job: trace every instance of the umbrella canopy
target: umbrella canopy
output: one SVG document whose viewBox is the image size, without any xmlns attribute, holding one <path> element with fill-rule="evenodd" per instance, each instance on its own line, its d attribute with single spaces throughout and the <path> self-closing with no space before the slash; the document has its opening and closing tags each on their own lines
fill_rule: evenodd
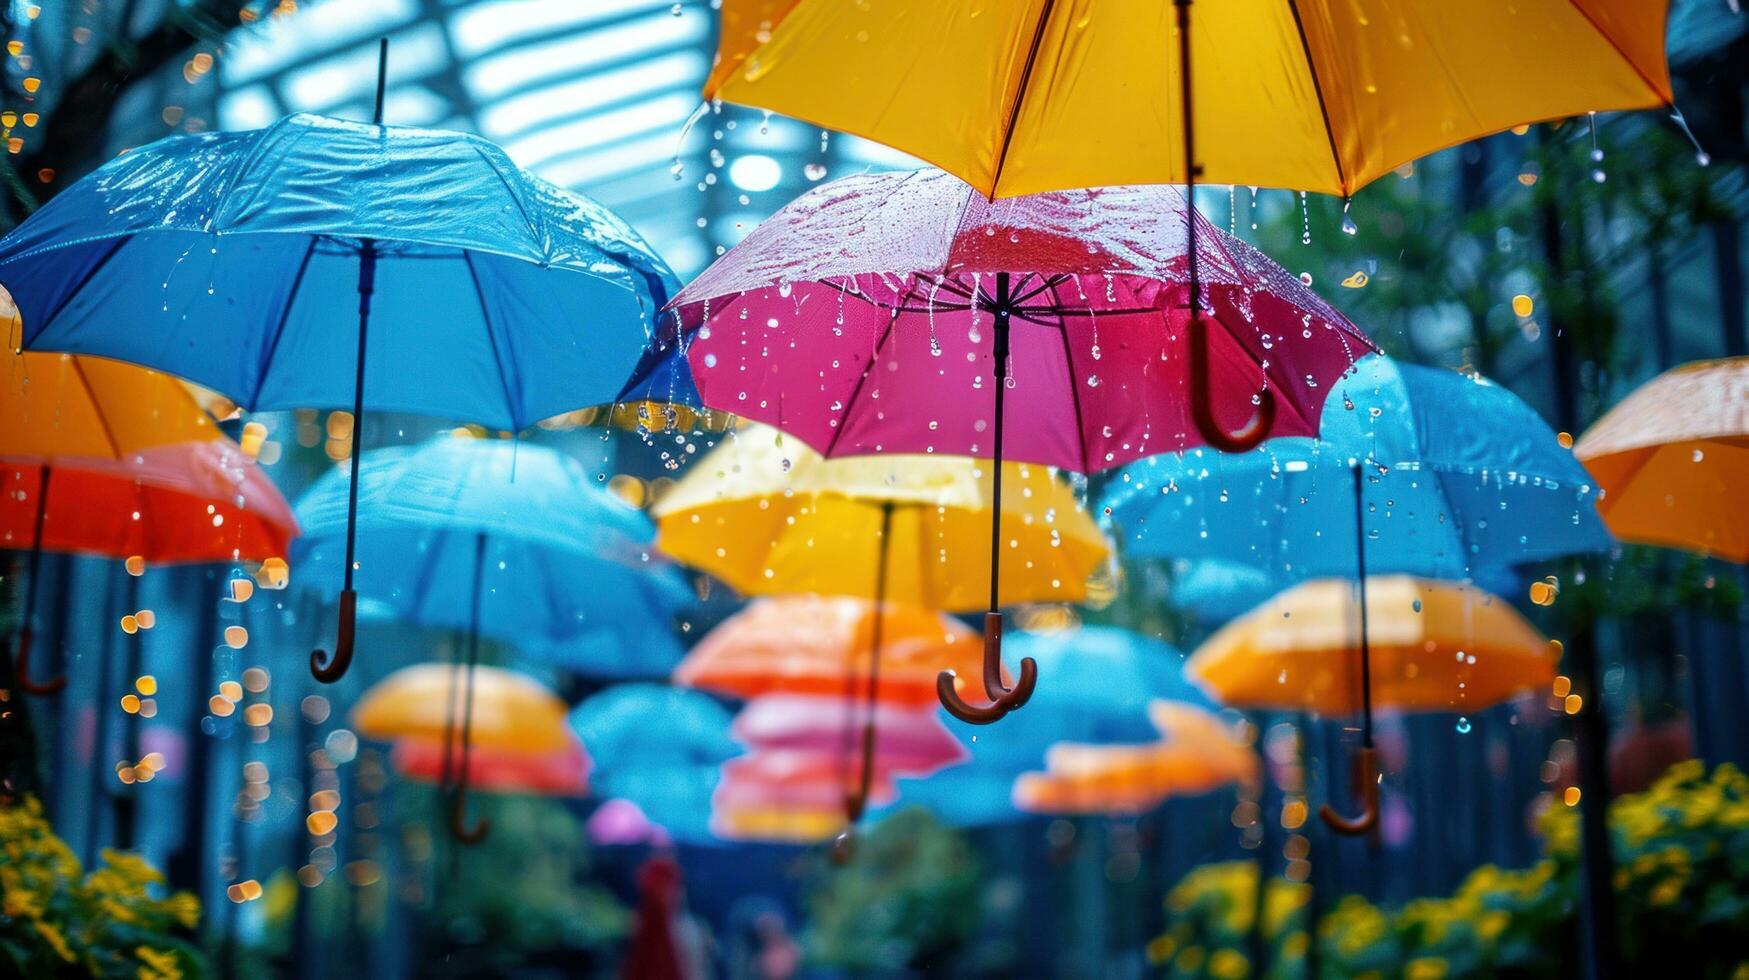
<svg viewBox="0 0 1749 980">
<path fill-rule="evenodd" d="M 809 748 L 760 749 L 728 761 L 722 766 L 722 778 L 712 798 L 713 813 L 720 815 L 725 811 L 753 809 L 810 811 L 831 810 L 843 817 L 845 794 L 853 790 L 840 753 Z M 884 770 L 876 773 L 871 783 L 869 802 L 877 806 L 891 803 L 896 795 L 891 773 Z"/>
<path fill-rule="evenodd" d="M 603 676 L 663 674 L 681 658 L 671 627 L 672 614 L 691 597 L 677 571 L 653 557 L 654 528 L 642 514 L 600 488 L 576 461 L 544 446 L 509 441 L 441 437 L 417 446 L 384 448 L 364 453 L 357 488 L 363 512 L 356 552 L 356 583 L 366 611 L 432 627 L 470 629 L 477 595 L 477 631 L 585 673 Z M 293 576 L 305 585 L 320 590 L 334 589 L 342 578 L 350 480 L 338 467 L 317 480 L 296 506 L 307 533 L 293 552 Z"/>
<path fill-rule="evenodd" d="M 630 226 L 596 203 L 528 175 L 491 142 L 458 132 L 365 124 L 299 113 L 260 130 L 173 136 L 123 154 L 53 198 L 0 243 L 0 278 L 22 311 L 24 347 L 97 354 L 148 365 L 207 386 L 252 411 L 353 405 L 358 308 L 360 255 L 371 250 L 375 263 L 365 387 L 374 408 L 475 421 L 494 429 L 518 430 L 576 407 L 613 401 L 676 279 Z"/>
<path fill-rule="evenodd" d="M 798 440 L 758 426 L 741 431 L 693 467 L 655 507 L 661 550 L 750 594 L 815 593 L 876 598 L 879 561 L 886 560 L 885 598 L 900 604 L 959 611 L 983 608 L 991 583 L 980 561 L 988 551 L 991 504 L 989 465 L 958 457 L 907 455 L 826 459 Z M 1014 561 L 1001 581 L 1001 603 L 1080 601 L 1088 577 L 1109 555 L 1106 541 L 1071 489 L 1043 467 L 1004 463 L 1006 527 L 1024 561 Z"/>
<path fill-rule="evenodd" d="M 655 399 L 687 398 L 682 382 L 690 375 L 704 404 L 775 425 L 828 457 L 888 453 L 993 456 L 1004 415 L 1004 457 L 1089 472 L 1206 442 L 1192 405 L 1204 401 L 1221 428 L 1244 426 L 1265 399 L 1281 403 L 1264 435 L 1316 434 L 1319 409 L 1336 378 L 1372 344 L 1354 326 L 1289 273 L 1251 247 L 1199 218 L 1204 320 L 1212 322 L 1200 371 L 1191 369 L 1184 198 L 1167 187 L 1119 187 L 1047 194 L 994 204 L 948 173 L 919 171 L 856 175 L 814 188 L 762 223 L 674 298 L 675 330 L 665 326 L 631 390 Z M 1006 340 L 1008 356 L 996 364 L 995 345 Z M 1006 369 L 1007 385 L 991 382 L 998 368 Z M 994 395 L 1012 389 L 999 413 Z"/>
<path fill-rule="evenodd" d="M 1318 439 L 1273 439 L 1258 452 L 1238 456 L 1199 451 L 1144 460 L 1125 468 L 1103 500 L 1130 556 L 1224 559 L 1258 567 L 1287 582 L 1356 572 L 1353 464 L 1363 463 L 1367 566 L 1376 572 L 1458 580 L 1556 556 L 1606 550 L 1612 541 L 1598 516 L 1593 482 L 1532 409 L 1505 388 L 1449 371 L 1411 366 L 1381 356 L 1365 358 L 1332 390 Z"/>
<path fill-rule="evenodd" d="M 1200 177 L 1217 183 L 1290 188 L 1347 195 L 1410 159 L 1514 125 L 1598 111 L 1666 105 L 1672 97 L 1663 44 L 1666 4 L 1663 0 L 1535 0 L 1486 8 L 1434 3 L 1379 7 L 1310 0 L 1252 4 L 1112 4 L 1043 0 L 997 4 L 844 4 L 831 0 L 724 0 L 717 62 L 704 88 L 705 97 L 755 106 L 886 143 L 951 171 L 988 195 L 999 197 L 1070 187 L 1186 181 L 1181 141 L 1191 115 L 1198 121 Z M 1173 58 L 1187 24 L 1189 45 Z"/>
<path fill-rule="evenodd" d="M 397 670 L 366 691 L 352 710 L 352 727 L 362 736 L 380 741 L 421 740 L 442 749 L 454 737 L 453 726 L 460 716 L 463 693 L 454 676 L 462 669 L 453 664 L 423 663 Z M 558 697 L 529 676 L 489 666 L 474 667 L 471 742 L 480 747 L 532 753 L 561 752 L 574 748 L 575 740 L 566 725 L 566 706 Z"/>
<path fill-rule="evenodd" d="M 1198 795 L 1236 782 L 1254 783 L 1261 777 L 1258 754 L 1237 736 L 1233 725 L 1205 708 L 1181 702 L 1157 701 L 1149 706 L 1149 716 L 1162 735 L 1159 741 L 1138 745 L 1092 745 L 1066 742 L 1053 745 L 1047 753 L 1045 772 L 1023 774 L 1014 785 L 1015 806 L 1032 812 L 1053 813 L 1141 812 L 1155 807 L 1169 797 Z"/>
<path fill-rule="evenodd" d="M 0 489 L 0 547 L 27 549 L 35 545 L 40 511 L 42 550 L 117 558 L 139 556 L 153 563 L 252 560 L 284 556 L 299 527 L 281 493 L 236 443 L 227 438 L 176 379 L 156 372 L 100 358 L 8 353 L 0 356 Z"/>
<path fill-rule="evenodd" d="M 587 699 L 570 713 L 569 723 L 596 765 L 590 781 L 600 795 L 627 800 L 676 840 L 692 843 L 710 843 L 716 840 L 709 828 L 711 797 L 719 781 L 721 765 L 743 751 L 729 733 L 732 719 L 726 708 L 704 693 L 652 684 L 620 684 Z"/>
<path fill-rule="evenodd" d="M 1690 363 L 1662 374 L 1629 394 L 1583 435 L 1574 449 L 1602 490 L 1598 507 L 1611 531 L 1624 541 L 1682 549 L 1742 562 L 1749 561 L 1749 526 L 1741 503 L 1749 489 L 1749 358 L 1742 357 Z"/>
<path fill-rule="evenodd" d="M 571 408 L 614 400 L 621 372 L 646 342 L 652 315 L 668 296 L 674 277 L 625 224 L 599 206 L 521 172 L 497 146 L 461 133 L 381 126 L 388 41 L 381 41 L 376 125 L 296 114 L 258 131 L 170 137 L 118 157 L 63 192 L 0 241 L 0 284 L 10 289 L 23 316 L 22 345 L 133 360 L 201 383 L 251 410 L 350 405 L 356 438 L 350 440 L 352 481 L 356 485 L 368 391 L 371 407 L 476 421 L 514 431 Z M 311 673 L 326 683 L 343 677 L 354 655 L 356 599 L 352 574 L 356 501 L 349 500 L 336 647 L 311 654 Z M 575 320 L 580 309 L 592 314 L 587 330 Z M 357 348 L 351 361 L 333 353 Z"/>
<path fill-rule="evenodd" d="M 1547 688 L 1554 678 L 1560 652 L 1505 601 L 1471 586 L 1394 575 L 1367 579 L 1372 696 L 1378 707 L 1414 712 L 1476 712 L 1527 691 Z M 1356 598 L 1353 583 L 1345 580 L 1321 580 L 1298 585 L 1223 628 L 1201 646 L 1186 666 L 1186 673 L 1223 703 L 1234 707 L 1347 715 L 1361 711 Z"/>
<path fill-rule="evenodd" d="M 697 643 L 673 673 L 674 682 L 745 699 L 774 693 L 842 695 L 869 657 L 873 635 L 873 604 L 849 597 L 779 596 L 756 600 L 714 629 Z M 892 606 L 884 614 L 879 697 L 884 703 L 923 705 L 934 703 L 936 676 L 943 669 L 976 673 L 980 652 L 972 631 L 944 615 L 909 606 Z"/>
<path fill-rule="evenodd" d="M 1041 683 L 1028 708 L 1028 723 L 983 732 L 948 723 L 972 758 L 967 764 L 947 768 L 927 779 L 901 779 L 900 794 L 956 824 L 976 825 L 1020 818 L 1012 802 L 1013 782 L 1023 773 L 1040 769 L 1050 748 L 1061 741 L 1095 744 L 1141 744 L 1160 738 L 1148 714 L 1151 702 L 1164 699 L 1213 708 L 1213 704 L 1182 676 L 1183 655 L 1169 644 L 1125 630 L 1092 626 L 1050 633 L 1015 633 L 1010 639 L 1016 652 L 1036 658 Z"/>
<path fill-rule="evenodd" d="M 483 746 L 471 748 L 469 783 L 473 789 L 494 793 L 581 797 L 588 792 L 589 758 L 575 741 L 557 751 L 534 752 Z M 400 739 L 394 744 L 390 757 L 393 768 L 404 777 L 423 782 L 441 783 L 451 774 L 455 763 L 453 759 L 446 764 L 442 744 L 418 738 Z"/>
<path fill-rule="evenodd" d="M 835 763 L 840 774 L 848 768 L 844 762 L 846 706 L 839 699 L 793 695 L 772 695 L 754 699 L 736 716 L 730 734 L 757 751 L 816 751 Z M 957 738 L 942 724 L 934 707 L 883 705 L 874 708 L 877 750 L 874 756 L 876 774 L 893 773 L 921 777 L 969 758 Z"/>
</svg>

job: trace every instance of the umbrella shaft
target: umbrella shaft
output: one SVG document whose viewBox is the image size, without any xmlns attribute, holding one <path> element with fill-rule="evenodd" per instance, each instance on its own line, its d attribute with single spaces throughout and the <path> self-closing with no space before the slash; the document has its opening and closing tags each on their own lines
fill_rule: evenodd
<svg viewBox="0 0 1749 980">
<path fill-rule="evenodd" d="M 1368 615 L 1367 576 L 1364 517 L 1364 476 L 1361 462 L 1356 461 L 1352 467 L 1355 509 L 1357 577 L 1358 590 L 1359 636 L 1362 701 L 1362 734 L 1363 746 L 1369 749 L 1373 747 L 1373 721 L 1370 676 L 1370 645 Z"/>
<path fill-rule="evenodd" d="M 43 536 L 46 516 L 47 500 L 52 468 L 46 463 L 39 468 L 39 485 L 32 543 L 27 566 L 26 600 L 19 630 L 28 630 L 34 617 L 43 545 Z"/>
<path fill-rule="evenodd" d="M 1009 273 L 999 272 L 996 276 L 993 349 L 994 361 L 994 424 L 992 460 L 993 470 L 989 611 L 993 613 L 999 609 L 999 580 L 1000 566 L 1004 424 L 1010 338 L 1011 301 Z"/>
<path fill-rule="evenodd" d="M 358 280 L 359 318 L 349 482 L 347 531 L 343 575 L 343 590 L 349 592 L 353 591 L 357 507 L 361 457 L 360 448 L 363 432 L 363 423 L 368 327 L 377 263 L 376 242 L 367 239 L 362 242 Z"/>
</svg>

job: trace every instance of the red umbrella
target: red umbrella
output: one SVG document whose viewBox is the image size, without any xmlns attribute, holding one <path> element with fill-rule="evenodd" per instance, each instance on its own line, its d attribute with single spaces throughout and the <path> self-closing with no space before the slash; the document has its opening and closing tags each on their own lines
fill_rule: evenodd
<svg viewBox="0 0 1749 980">
<path fill-rule="evenodd" d="M 997 501 L 1004 457 L 1092 473 L 1152 454 L 1207 444 L 1230 451 L 1246 450 L 1270 436 L 1315 435 L 1331 383 L 1373 346 L 1360 331 L 1282 267 L 1193 213 L 1177 189 L 1159 186 L 1063 191 L 991 202 L 958 179 L 938 171 L 857 175 L 814 189 L 759 226 L 676 297 L 671 318 L 630 389 L 640 396 L 673 400 L 689 375 L 705 405 L 774 424 L 829 457 L 878 453 L 939 453 L 992 458 Z M 1036 678 L 1036 665 L 1025 660 L 1012 690 L 1002 681 L 996 567 L 1001 550 L 1000 508 L 992 508 L 992 570 L 984 671 L 989 707 L 967 706 L 944 675 L 937 690 L 947 709 L 968 722 L 990 722 L 1024 703 Z"/>
</svg>

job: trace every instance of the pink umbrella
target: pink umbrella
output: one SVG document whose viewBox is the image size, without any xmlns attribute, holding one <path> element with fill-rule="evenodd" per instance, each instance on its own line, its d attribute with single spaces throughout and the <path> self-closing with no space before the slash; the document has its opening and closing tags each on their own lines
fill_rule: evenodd
<svg viewBox="0 0 1749 980">
<path fill-rule="evenodd" d="M 816 696 L 774 695 L 754 699 L 735 717 L 730 734 L 760 752 L 787 750 L 828 752 L 839 758 L 846 756 L 845 706 L 837 699 Z M 874 756 L 879 772 L 923 776 L 969 758 L 959 740 L 943 724 L 933 706 L 918 708 L 882 703 L 872 708 L 876 741 Z"/>
<path fill-rule="evenodd" d="M 726 809 L 787 808 L 810 810 L 840 809 L 853 781 L 840 753 L 818 748 L 783 748 L 758 751 L 732 759 L 722 765 L 722 777 L 713 795 L 713 807 Z M 882 766 L 872 776 L 867 801 L 879 806 L 890 802 L 897 796 L 890 767 Z"/>
<path fill-rule="evenodd" d="M 778 425 L 829 457 L 873 453 L 941 453 L 993 458 L 996 501 L 1003 456 L 1085 472 L 1203 444 L 1240 452 L 1271 436 L 1314 435 L 1330 384 L 1373 346 L 1358 329 L 1277 264 L 1193 213 L 1177 190 L 1156 186 L 1063 191 L 991 202 L 949 174 L 921 171 L 852 176 L 815 189 L 779 211 L 682 291 L 669 306 L 673 314 L 627 395 L 674 400 L 689 374 L 704 405 Z M 992 508 L 992 596 L 985 622 L 985 708 L 963 702 L 944 673 L 937 691 L 948 711 L 969 722 L 988 723 L 1025 703 L 1036 680 L 1036 664 L 1026 659 L 1012 690 L 1003 682 L 996 591 L 1001 507 Z M 1194 282 L 1199 313 L 1189 309 Z"/>
</svg>

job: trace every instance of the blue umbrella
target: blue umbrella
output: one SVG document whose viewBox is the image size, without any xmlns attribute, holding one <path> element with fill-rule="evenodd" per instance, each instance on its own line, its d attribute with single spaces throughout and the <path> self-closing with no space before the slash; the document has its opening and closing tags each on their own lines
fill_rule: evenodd
<svg viewBox="0 0 1749 980">
<path fill-rule="evenodd" d="M 1360 360 L 1327 399 L 1318 440 L 1294 437 L 1269 440 L 1254 452 L 1232 455 L 1203 450 L 1143 459 L 1122 469 L 1104 501 L 1129 556 L 1218 559 L 1250 564 L 1291 582 L 1355 573 L 1353 465 L 1364 463 L 1367 562 L 1377 573 L 1460 580 L 1497 569 L 1573 554 L 1606 550 L 1614 543 L 1596 512 L 1596 494 L 1587 473 L 1533 410 L 1505 388 L 1449 371 L 1407 365 L 1377 355 Z"/>
<path fill-rule="evenodd" d="M 150 366 L 201 383 L 251 410 L 350 406 L 360 427 L 367 396 L 373 408 L 475 421 L 496 429 L 519 430 L 566 410 L 613 401 L 644 346 L 654 316 L 678 285 L 669 269 L 628 225 L 601 206 L 522 172 L 495 144 L 461 133 L 381 125 L 381 74 L 376 125 L 299 113 L 258 131 L 173 136 L 120 156 L 61 193 L 0 242 L 0 278 L 24 316 L 23 347 L 106 356 Z M 356 599 L 348 576 L 341 594 L 339 643 L 332 658 L 317 650 L 311 668 L 322 681 L 337 680 L 350 662 Z"/>
<path fill-rule="evenodd" d="M 363 453 L 357 487 L 362 505 L 354 576 L 364 613 L 440 628 L 474 630 L 585 674 L 598 676 L 665 675 L 682 657 L 670 621 L 691 595 L 678 571 L 653 554 L 654 527 L 644 515 L 598 487 L 578 462 L 548 447 L 507 441 L 440 437 L 420 445 L 384 448 Z M 346 516 L 351 481 L 338 468 L 321 477 L 294 508 L 305 533 L 292 547 L 293 576 L 303 586 L 328 591 L 342 578 Z"/>
<path fill-rule="evenodd" d="M 467 785 L 474 671 L 480 634 L 544 649 L 558 643 L 587 644 L 625 662 L 630 651 L 670 668 L 681 656 L 668 621 L 688 594 L 676 570 L 650 564 L 654 528 L 642 514 L 595 486 L 578 463 L 549 448 L 501 441 L 441 437 L 419 446 L 385 448 L 361 454 L 350 479 L 335 469 L 316 482 L 294 508 L 306 533 L 294 544 L 292 558 L 298 580 L 307 587 L 331 590 L 337 581 L 357 582 L 365 612 L 434 627 L 464 629 L 468 634 L 462 710 L 459 771 L 451 800 L 451 830 L 466 843 L 482 838 L 486 825 L 467 830 L 461 818 Z M 360 498 L 368 503 L 362 548 L 354 548 L 349 513 Z M 446 745 L 444 783 L 448 792 L 451 752 Z"/>
<path fill-rule="evenodd" d="M 743 751 L 729 734 L 732 719 L 728 710 L 709 696 L 696 691 L 653 684 L 618 685 L 584 701 L 572 713 L 569 720 L 595 765 L 590 780 L 600 794 L 629 800 L 675 840 L 690 843 L 716 843 L 710 831 L 711 798 L 718 782 L 720 766 Z"/>
<path fill-rule="evenodd" d="M 1241 562 L 1210 558 L 1180 559 L 1171 562 L 1172 578 L 1167 598 L 1174 607 L 1187 612 L 1203 623 L 1223 623 L 1253 609 L 1297 583 L 1263 569 Z M 1517 578 L 1507 569 L 1484 568 L 1474 577 L 1477 585 L 1486 592 L 1505 595 L 1517 587 Z"/>
<path fill-rule="evenodd" d="M 1125 467 L 1104 504 L 1114 523 L 1124 527 L 1130 555 L 1221 559 L 1249 564 L 1290 581 L 1327 576 L 1351 576 L 1360 584 L 1372 572 L 1467 580 L 1533 561 L 1609 549 L 1613 542 L 1596 511 L 1596 494 L 1584 469 L 1532 409 L 1504 388 L 1457 373 L 1407 365 L 1376 355 L 1362 360 L 1340 381 L 1325 404 L 1319 439 L 1278 438 L 1243 456 L 1200 452 L 1150 458 Z M 1357 818 L 1344 818 L 1325 805 L 1320 814 L 1338 833 L 1365 833 L 1377 819 L 1367 599 L 1361 587 L 1358 608 L 1362 714 L 1359 783 L 1367 807 Z"/>
<path fill-rule="evenodd" d="M 972 756 L 971 761 L 920 780 L 901 780 L 901 801 L 923 805 L 953 824 L 976 825 L 1022 818 L 1010 799 L 1014 782 L 1022 773 L 1042 769 L 1048 747 L 1062 741 L 1095 744 L 1139 744 L 1158 740 L 1161 735 L 1148 718 L 1148 703 L 1161 699 L 1187 702 L 1214 710 L 1210 700 L 1182 676 L 1183 653 L 1163 641 L 1118 628 L 1092 626 L 1058 632 L 1013 634 L 1007 641 L 1010 651 L 1036 659 L 1040 682 L 1026 708 L 1029 725 L 979 729 L 955 720 L 947 720 Z"/>
</svg>

